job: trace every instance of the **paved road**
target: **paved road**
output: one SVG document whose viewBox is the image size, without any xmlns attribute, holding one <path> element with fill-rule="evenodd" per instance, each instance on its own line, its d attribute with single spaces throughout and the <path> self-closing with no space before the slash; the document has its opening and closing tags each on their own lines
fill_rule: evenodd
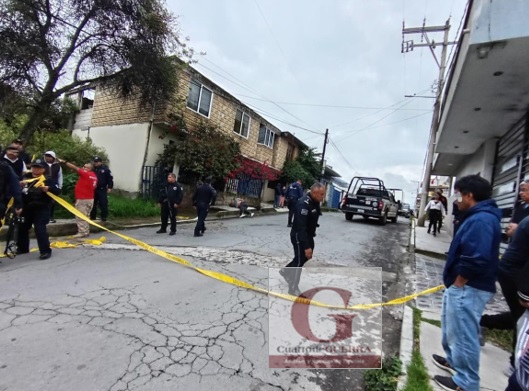
<svg viewBox="0 0 529 391">
<path fill-rule="evenodd" d="M 14 260 L 6 260 L 0 267 L 0 390 L 177 390 L 315 390 L 362 390 L 362 370 L 268 370 L 268 346 L 267 297 L 212 280 L 193 271 L 136 248 L 120 238 L 108 236 L 106 244 L 98 248 L 81 248 L 55 251 L 51 260 L 38 261 L 35 254 L 21 256 Z M 200 239 L 192 237 L 192 225 L 181 225 L 176 236 L 154 234 L 155 229 L 130 230 L 124 233 L 181 256 L 202 267 L 224 272 L 263 287 L 268 283 L 268 267 L 281 266 L 288 262 L 292 255 L 285 214 L 265 217 L 223 220 L 208 223 L 206 235 Z M 408 262 L 405 246 L 409 236 L 407 220 L 383 227 L 361 220 L 346 222 L 342 214 L 327 213 L 322 216 L 313 265 L 356 266 L 382 266 L 384 297 L 395 297 L 403 288 L 396 281 L 400 268 Z M 400 325 L 398 309 L 383 312 L 384 354 L 393 355 L 398 348 Z"/>
</svg>

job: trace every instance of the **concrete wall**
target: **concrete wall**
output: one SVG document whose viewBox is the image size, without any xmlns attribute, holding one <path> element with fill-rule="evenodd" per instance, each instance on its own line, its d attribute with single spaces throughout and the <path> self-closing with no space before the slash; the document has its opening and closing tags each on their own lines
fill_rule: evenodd
<svg viewBox="0 0 529 391">
<path fill-rule="evenodd" d="M 91 127 L 89 131 L 83 131 L 78 129 L 74 129 L 73 134 L 78 136 L 83 139 L 89 136 L 95 145 L 99 146 L 105 149 L 109 158 L 108 164 L 113 174 L 115 186 L 118 189 L 134 193 L 139 191 L 144 154 L 147 143 L 148 123 Z"/>
<path fill-rule="evenodd" d="M 527 15 L 529 15 L 529 1 L 525 0 L 474 0 L 473 5 L 473 14 L 471 20 L 471 44 L 477 44 L 504 40 L 529 36 L 529 25 L 527 22 Z"/>
<path fill-rule="evenodd" d="M 474 154 L 469 156 L 467 160 L 458 169 L 456 177 L 459 178 L 468 175 L 479 174 L 490 182 L 492 179 L 497 139 L 489 139 L 481 145 L 479 149 Z"/>
</svg>

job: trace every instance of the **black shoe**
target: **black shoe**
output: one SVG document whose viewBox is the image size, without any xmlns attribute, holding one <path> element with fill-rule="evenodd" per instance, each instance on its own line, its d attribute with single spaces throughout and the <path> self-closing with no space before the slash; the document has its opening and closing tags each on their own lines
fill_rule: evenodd
<svg viewBox="0 0 529 391">
<path fill-rule="evenodd" d="M 168 232 L 164 229 L 161 229 L 155 232 L 158 234 L 166 233 Z"/>
<path fill-rule="evenodd" d="M 102 222 L 106 222 L 107 221 L 106 217 L 105 219 L 101 219 Z"/>
<path fill-rule="evenodd" d="M 201 237 L 204 235 L 201 233 L 194 233 L 194 237 Z"/>
<path fill-rule="evenodd" d="M 430 230 L 428 230 L 427 233 L 430 234 Z"/>
<path fill-rule="evenodd" d="M 432 356 L 433 363 L 438 367 L 454 375 L 456 374 L 456 371 L 452 368 L 444 357 L 434 354 Z"/>
<path fill-rule="evenodd" d="M 449 391 L 465 391 L 465 390 L 457 385 L 454 381 L 452 377 L 448 377 L 436 375 L 434 379 L 439 386 L 443 389 Z"/>
<path fill-rule="evenodd" d="M 298 287 L 292 287 L 294 288 L 289 288 L 288 292 L 290 295 L 297 296 L 302 296 L 302 294 Z"/>
<path fill-rule="evenodd" d="M 51 252 L 47 252 L 49 253 L 41 253 L 39 257 L 40 260 L 45 260 L 50 258 L 51 256 Z"/>
<path fill-rule="evenodd" d="M 50 219 L 50 223 L 56 223 L 56 220 L 54 219 Z"/>
<path fill-rule="evenodd" d="M 176 231 L 171 231 L 169 234 L 169 236 L 174 236 L 176 233 Z"/>
</svg>

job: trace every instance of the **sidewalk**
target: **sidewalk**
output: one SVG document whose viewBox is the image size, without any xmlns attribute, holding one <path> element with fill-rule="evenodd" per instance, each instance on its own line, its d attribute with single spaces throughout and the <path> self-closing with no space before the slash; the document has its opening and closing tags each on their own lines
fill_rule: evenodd
<svg viewBox="0 0 529 391">
<path fill-rule="evenodd" d="M 415 219 L 412 226 L 410 251 L 415 251 L 415 291 L 418 292 L 442 284 L 442 274 L 445 262 L 445 257 L 450 245 L 451 237 L 444 229 L 435 237 L 427 232 L 427 228 L 415 226 Z M 507 385 L 508 379 L 503 370 L 507 368 L 508 364 L 509 353 L 487 342 L 481 350 L 480 367 L 481 384 L 479 389 L 490 391 L 504 391 Z M 434 390 L 442 390 L 433 380 L 434 375 L 448 376 L 449 375 L 434 365 L 431 358 L 432 354 L 444 355 L 441 343 L 441 329 L 437 326 L 421 321 L 420 342 L 421 354 L 424 360 L 431 378 L 430 382 Z M 442 300 L 442 291 L 435 294 L 418 297 L 413 305 L 422 311 L 423 318 L 435 320 L 440 320 Z M 498 291 L 486 308 L 486 313 L 497 313 L 508 310 L 498 285 Z M 403 330 L 408 328 L 412 329 L 412 324 L 404 324 L 412 321 L 411 317 L 405 318 L 403 324 Z"/>
</svg>

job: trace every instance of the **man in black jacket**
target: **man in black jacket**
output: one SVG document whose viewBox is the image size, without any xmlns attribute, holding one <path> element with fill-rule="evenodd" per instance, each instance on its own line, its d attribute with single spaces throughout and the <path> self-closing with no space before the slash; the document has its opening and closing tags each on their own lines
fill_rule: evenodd
<svg viewBox="0 0 529 391">
<path fill-rule="evenodd" d="M 197 237 L 203 236 L 204 232 L 206 229 L 205 224 L 205 220 L 209 211 L 209 207 L 215 203 L 216 197 L 216 192 L 211 185 L 212 177 L 207 177 L 204 183 L 197 188 L 192 198 L 193 205 L 197 211 L 198 216 L 198 220 L 194 230 L 194 236 Z"/>
<path fill-rule="evenodd" d="M 325 196 L 325 186 L 320 183 L 316 183 L 311 186 L 310 192 L 298 200 L 290 236 L 294 251 L 294 259 L 284 268 L 280 272 L 289 285 L 288 293 L 297 296 L 301 295 L 298 285 L 301 277 L 301 269 L 307 261 L 311 259 L 313 255 L 314 245 L 314 239 L 318 225 L 318 219 L 321 214 L 320 205 Z"/>
<path fill-rule="evenodd" d="M 4 219 L 8 204 L 11 198 L 13 198 L 13 205 L 17 214 L 22 213 L 22 195 L 19 183 L 19 179 L 14 172 L 8 163 L 0 160 L 0 228 L 2 225 L 2 220 Z"/>
<path fill-rule="evenodd" d="M 166 229 L 168 224 L 168 219 L 170 219 L 170 231 L 169 235 L 175 235 L 176 231 L 176 217 L 178 208 L 183 198 L 183 188 L 176 180 L 176 175 L 173 173 L 169 173 L 167 177 L 167 181 L 163 186 L 160 193 L 159 203 L 161 207 L 161 228 L 155 233 L 159 234 L 166 233 Z"/>
<path fill-rule="evenodd" d="M 113 177 L 109 168 L 105 165 L 103 165 L 102 160 L 99 156 L 95 156 L 93 160 L 94 172 L 97 177 L 97 186 L 94 192 L 94 201 L 92 209 L 90 213 L 90 219 L 95 220 L 97 216 L 97 206 L 99 205 L 101 212 L 101 221 L 105 222 L 107 220 L 108 210 L 108 199 L 107 194 L 111 192 L 113 188 Z"/>
<path fill-rule="evenodd" d="M 50 258 L 52 252 L 46 227 L 49 222 L 50 216 L 51 198 L 45 193 L 49 192 L 56 195 L 60 195 L 60 190 L 54 180 L 49 177 L 45 178 L 44 175 L 47 163 L 43 160 L 39 158 L 32 162 L 31 169 L 31 173 L 25 175 L 24 178 L 25 185 L 22 191 L 23 197 L 23 211 L 21 215 L 24 217 L 24 223 L 21 225 L 17 245 L 19 254 L 29 253 L 29 230 L 33 224 L 34 230 L 40 253 L 39 259 L 44 260 Z"/>
</svg>

